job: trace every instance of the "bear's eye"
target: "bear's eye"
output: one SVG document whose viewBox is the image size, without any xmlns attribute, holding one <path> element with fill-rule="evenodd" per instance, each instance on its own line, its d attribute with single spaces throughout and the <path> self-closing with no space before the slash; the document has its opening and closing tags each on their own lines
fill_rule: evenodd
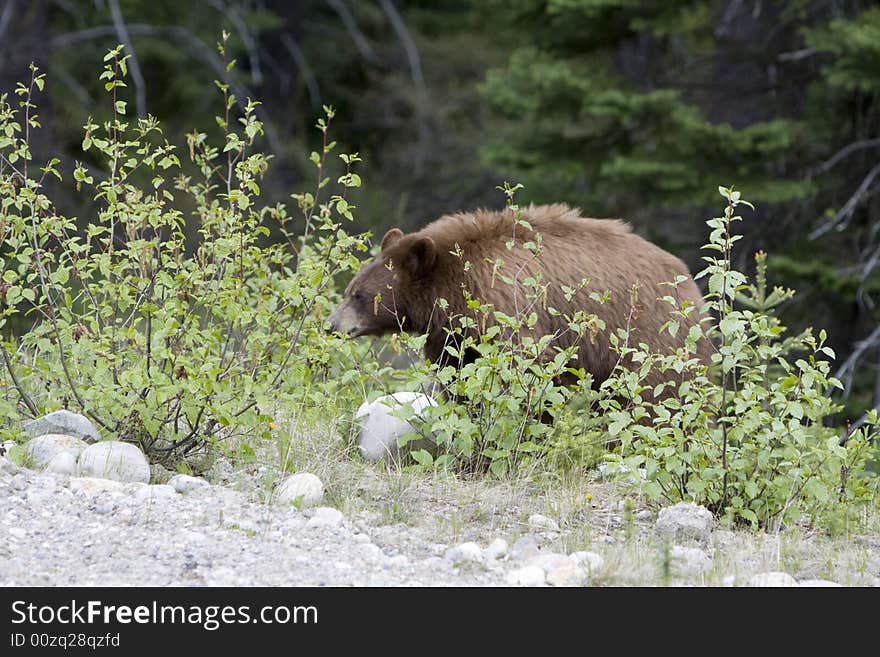
<svg viewBox="0 0 880 657">
<path fill-rule="evenodd" d="M 353 298 L 356 303 L 361 304 L 366 304 L 368 301 L 368 296 L 364 292 L 360 291 L 354 293 Z"/>
</svg>

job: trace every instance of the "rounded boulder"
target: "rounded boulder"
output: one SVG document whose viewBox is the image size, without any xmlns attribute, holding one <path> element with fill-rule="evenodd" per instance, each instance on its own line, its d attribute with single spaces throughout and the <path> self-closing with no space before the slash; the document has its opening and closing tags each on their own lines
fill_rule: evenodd
<svg viewBox="0 0 880 657">
<path fill-rule="evenodd" d="M 316 475 L 306 472 L 289 475 L 279 484 L 275 492 L 276 502 L 280 504 L 293 504 L 304 507 L 315 506 L 323 500 L 324 486 L 322 482 Z"/>
<path fill-rule="evenodd" d="M 361 455 L 367 461 L 393 460 L 400 455 L 399 438 L 415 431 L 415 427 L 406 419 L 397 416 L 405 409 L 411 409 L 412 417 L 419 417 L 424 410 L 437 404 L 432 398 L 422 393 L 412 392 L 400 392 L 380 397 L 372 402 L 366 402 L 359 407 L 355 415 L 355 422 L 358 428 L 358 444 Z M 430 451 L 435 447 L 433 441 L 421 438 L 407 444 L 407 450 L 426 449 Z"/>
<path fill-rule="evenodd" d="M 103 441 L 89 446 L 80 454 L 77 470 L 78 477 L 91 477 L 107 479 L 123 482 L 132 482 L 149 483 L 151 474 L 149 464 L 143 452 L 133 444 L 116 441 Z"/>
<path fill-rule="evenodd" d="M 61 454 L 66 453 L 75 461 L 87 447 L 86 442 L 76 436 L 58 433 L 48 433 L 30 439 L 24 446 L 27 462 L 35 469 L 41 470 L 47 468 L 54 459 Z M 69 458 L 63 458 L 58 460 L 68 462 Z"/>
</svg>

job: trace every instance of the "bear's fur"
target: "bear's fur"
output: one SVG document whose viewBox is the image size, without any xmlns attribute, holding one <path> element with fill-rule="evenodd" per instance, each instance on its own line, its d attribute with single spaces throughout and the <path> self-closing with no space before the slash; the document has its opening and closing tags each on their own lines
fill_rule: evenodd
<svg viewBox="0 0 880 657">
<path fill-rule="evenodd" d="M 521 214 L 533 230 L 517 223 L 514 211 L 478 211 L 444 216 L 417 232 L 406 235 L 396 227 L 385 234 L 378 257 L 359 272 L 345 290 L 344 300 L 330 318 L 331 329 L 352 337 L 383 334 L 400 330 L 428 334 L 423 355 L 433 363 L 450 359 L 443 347 L 449 343 L 449 317 L 470 314 L 462 290 L 463 285 L 472 297 L 512 316 L 530 304 L 521 281 L 542 271 L 547 302 L 531 306 L 539 315 L 534 335 L 559 334 L 556 344 L 562 348 L 578 344 L 578 360 L 574 365 L 592 373 L 595 384 L 608 378 L 619 358 L 611 348 L 608 336 L 619 328 L 630 329 L 629 345 L 645 342 L 653 352 L 669 353 L 683 344 L 691 324 L 699 322 L 702 297 L 684 262 L 634 233 L 622 220 L 582 218 L 579 211 L 562 204 L 526 207 Z M 595 336 L 580 336 L 568 329 L 564 315 L 580 310 L 595 314 L 606 323 L 605 331 Z M 659 328 L 671 318 L 672 306 L 659 298 L 672 295 L 695 306 L 696 310 L 682 324 L 676 338 Z M 577 287 L 582 279 L 589 279 L 587 288 L 576 293 L 570 302 L 566 299 L 561 286 Z M 541 255 L 538 259 L 523 243 L 535 239 L 535 232 L 541 234 Z M 699 356 L 708 364 L 711 345 L 704 339 L 700 340 Z M 589 298 L 589 291 L 612 293 L 604 305 Z M 675 288 L 661 283 L 674 281 L 677 276 L 688 277 Z M 501 281 L 500 273 L 515 279 L 514 286 Z M 659 372 L 646 380 L 652 386 L 660 382 Z M 436 302 L 443 297 L 449 306 L 443 311 Z M 503 268 L 493 272 L 497 258 L 503 260 Z M 630 289 L 638 285 L 635 308 Z M 556 308 L 562 315 L 547 313 L 546 307 Z M 513 249 L 506 246 L 513 239 Z"/>
</svg>

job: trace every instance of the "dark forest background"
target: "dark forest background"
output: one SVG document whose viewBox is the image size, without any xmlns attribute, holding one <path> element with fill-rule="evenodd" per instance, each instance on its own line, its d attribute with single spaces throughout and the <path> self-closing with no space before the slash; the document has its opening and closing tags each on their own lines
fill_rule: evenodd
<svg viewBox="0 0 880 657">
<path fill-rule="evenodd" d="M 220 132 L 214 120 L 222 104 L 214 83 L 224 72 L 215 45 L 224 29 L 237 62 L 232 81 L 235 95 L 258 99 L 267 130 L 264 148 L 275 157 L 262 193 L 281 202 L 314 184 L 308 156 L 320 136 L 313 127 L 324 103 L 338 110 L 331 132 L 347 152 L 360 152 L 364 185 L 355 196 L 358 227 L 379 234 L 394 224 L 412 230 L 451 210 L 502 206 L 504 198 L 495 188 L 505 180 L 524 184 L 519 202 L 567 201 L 592 216 L 620 217 L 700 270 L 706 219 L 721 211 L 717 186 L 734 184 L 758 209 L 745 218 L 737 265 L 747 270 L 756 249 L 769 251 L 772 281 L 798 291 L 781 313 L 791 327 L 825 327 L 838 356 L 836 366 L 849 391 L 845 416 L 854 419 L 880 402 L 880 9 L 875 2 L 812 0 L 191 0 L 0 0 L 0 91 L 12 91 L 33 60 L 49 76 L 45 94 L 38 100 L 43 127 L 38 136 L 36 160 L 59 156 L 68 175 L 78 159 L 96 167 L 81 150 L 82 127 L 89 116 L 101 120 L 109 110 L 98 75 L 103 53 L 120 42 L 131 55 L 128 106 L 160 118 L 168 139 L 182 147 L 188 131 Z M 83 218 L 90 211 L 80 196 L 61 188 L 61 209 Z"/>
</svg>

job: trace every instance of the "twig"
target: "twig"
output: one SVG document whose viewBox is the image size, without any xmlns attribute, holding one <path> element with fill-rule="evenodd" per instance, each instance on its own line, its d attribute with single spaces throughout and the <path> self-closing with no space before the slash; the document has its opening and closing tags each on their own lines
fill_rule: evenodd
<svg viewBox="0 0 880 657">
<path fill-rule="evenodd" d="M 318 108 L 321 104 L 321 99 L 319 87 L 316 79 L 312 71 L 304 54 L 295 41 L 287 32 L 281 36 L 281 42 L 288 51 L 301 73 L 309 95 L 310 103 L 313 108 Z"/>
<path fill-rule="evenodd" d="M 130 68 L 135 87 L 136 95 L 136 110 L 139 118 L 145 118 L 147 114 L 146 105 L 146 85 L 139 64 L 138 60 L 119 6 L 118 0 L 108 0 L 108 2 L 116 34 L 130 56 Z"/>
<path fill-rule="evenodd" d="M 869 139 L 856 141 L 849 144 L 841 149 L 830 158 L 811 171 L 810 175 L 825 173 L 851 154 L 860 150 L 875 148 L 880 148 L 880 138 L 876 139 Z"/>
<path fill-rule="evenodd" d="M 414 106 L 417 123 L 418 137 L 418 149 L 416 154 L 415 169 L 416 177 L 420 176 L 423 168 L 429 135 L 428 125 L 425 119 L 424 106 L 426 99 L 425 83 L 417 47 L 404 22 L 391 0 L 379 0 L 380 5 L 387 16 L 395 32 L 403 45 L 409 64 L 411 76 L 417 92 Z"/>
<path fill-rule="evenodd" d="M 6 368 L 12 377 L 13 383 L 18 392 L 21 399 L 32 413 L 32 416 L 36 418 L 39 414 L 36 406 L 24 390 L 19 380 L 18 379 L 4 344 L 0 340 L 0 348 Z"/>
<path fill-rule="evenodd" d="M 262 84 L 263 79 L 260 62 L 260 56 L 259 49 L 252 33 L 245 22 L 242 18 L 238 6 L 232 3 L 227 4 L 222 3 L 218 0 L 203 0 L 231 21 L 248 53 L 252 83 L 256 85 Z"/>
<path fill-rule="evenodd" d="M 817 53 L 816 48 L 808 47 L 789 52 L 781 53 L 777 56 L 778 61 L 783 62 L 796 62 L 814 55 Z"/>
<path fill-rule="evenodd" d="M 861 359 L 864 353 L 873 347 L 880 345 L 880 326 L 877 326 L 868 337 L 857 342 L 852 352 L 846 360 L 837 371 L 834 376 L 839 379 L 845 377 L 850 380 L 856 363 Z"/>
<path fill-rule="evenodd" d="M 356 22 L 348 8 L 342 0 L 326 0 L 327 3 L 339 17 L 342 21 L 344 26 L 349 33 L 355 46 L 365 60 L 372 64 L 378 63 L 379 59 L 369 42 L 363 34 L 358 28 Z"/>
<path fill-rule="evenodd" d="M 12 17 L 13 10 L 16 0 L 8 0 L 4 6 L 2 13 L 0 13 L 0 39 L 2 39 L 6 29 L 10 22 Z"/>
<path fill-rule="evenodd" d="M 880 173 L 880 164 L 878 164 L 866 175 L 855 192 L 843 207 L 837 213 L 833 219 L 811 232 L 808 236 L 811 240 L 815 239 L 828 232 L 849 218 L 853 213 L 859 203 L 870 188 L 874 180 Z"/>
</svg>

